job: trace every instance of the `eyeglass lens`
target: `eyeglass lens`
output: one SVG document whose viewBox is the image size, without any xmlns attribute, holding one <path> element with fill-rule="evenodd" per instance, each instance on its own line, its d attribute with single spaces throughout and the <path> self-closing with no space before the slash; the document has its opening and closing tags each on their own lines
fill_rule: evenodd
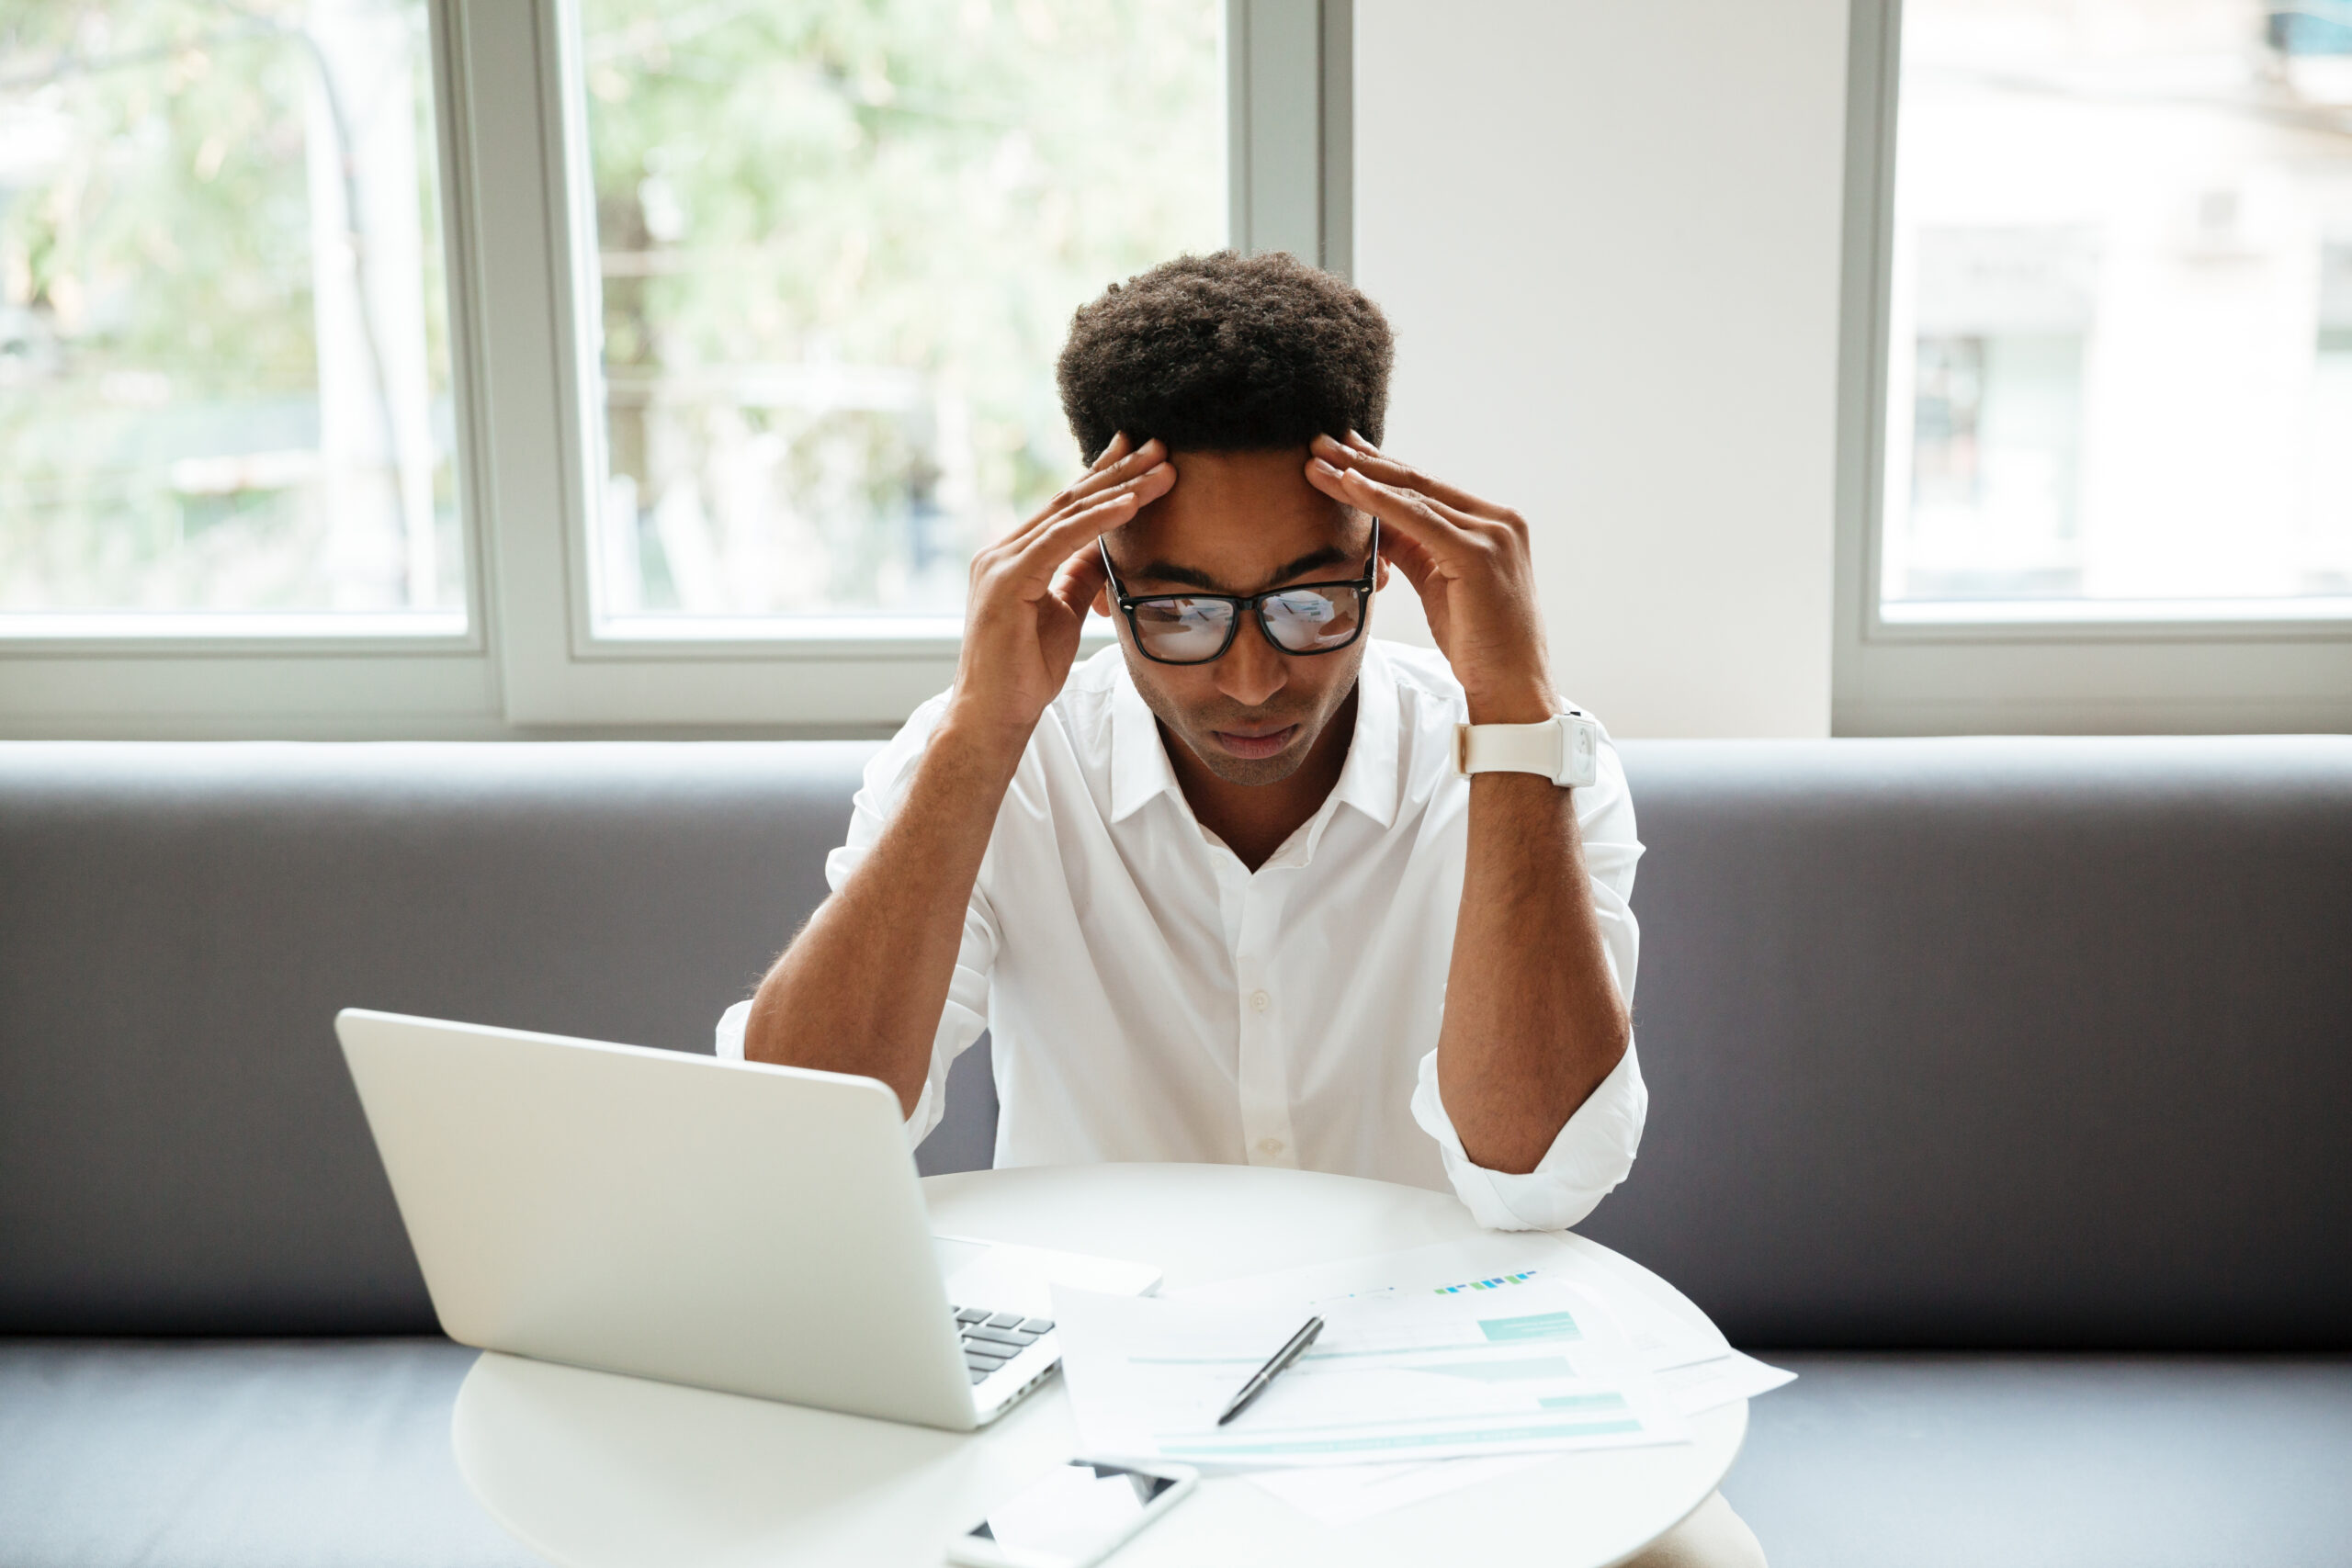
<svg viewBox="0 0 2352 1568">
<path fill-rule="evenodd" d="M 1352 587 L 1305 589 L 1275 594 L 1261 602 L 1261 615 L 1275 643 L 1288 651 L 1304 654 L 1343 644 L 1355 634 L 1360 617 L 1362 594 Z"/>
<path fill-rule="evenodd" d="M 1147 600 L 1135 606 L 1134 625 L 1139 644 L 1151 657 L 1171 662 L 1199 662 L 1215 658 L 1225 647 L 1238 605 L 1223 598 L 1179 596 Z M 1342 646 L 1356 635 L 1362 614 L 1362 592 L 1351 586 L 1292 590 L 1261 600 L 1260 615 L 1275 646 L 1292 653 L 1311 653 Z"/>
</svg>

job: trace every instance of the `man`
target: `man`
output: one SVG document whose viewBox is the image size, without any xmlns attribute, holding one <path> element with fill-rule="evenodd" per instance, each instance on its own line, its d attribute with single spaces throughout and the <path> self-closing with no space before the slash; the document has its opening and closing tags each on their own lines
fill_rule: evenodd
<svg viewBox="0 0 2352 1568">
<path fill-rule="evenodd" d="M 1344 282 L 1284 257 L 1225 254 L 1166 263 L 1080 310 L 1057 367 L 1065 410 L 1091 468 L 1022 528 L 978 554 L 956 684 L 922 706 L 868 768 L 846 842 L 828 862 L 832 894 L 718 1033 L 721 1054 L 878 1077 L 899 1093 L 912 1144 L 936 1124 L 953 1057 L 989 1029 L 1001 1103 L 996 1164 L 1204 1160 L 1328 1170 L 1452 1190 L 1487 1227 L 1558 1229 L 1582 1220 L 1631 1168 L 1646 1104 L 1628 1022 L 1637 931 L 1626 902 L 1640 850 L 1622 768 L 1604 744 L 1596 784 L 1571 791 L 1533 772 L 1455 773 L 1455 727 L 1543 725 L 1567 709 L 1551 682 L 1524 524 L 1517 514 L 1395 462 L 1379 451 L 1392 344 L 1377 307 Z M 1761 1562 L 1745 1528 L 1716 1497 L 1659 1547 L 1658 1562 Z M 1396 571 L 1420 597 L 1437 653 L 1365 638 L 1372 592 Z M 1089 605 L 1112 616 L 1120 643 L 1071 670 Z"/>
</svg>

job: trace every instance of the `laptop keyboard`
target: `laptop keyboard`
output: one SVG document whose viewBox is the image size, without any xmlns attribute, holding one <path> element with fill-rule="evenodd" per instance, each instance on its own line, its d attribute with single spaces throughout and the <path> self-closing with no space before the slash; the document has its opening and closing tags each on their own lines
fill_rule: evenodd
<svg viewBox="0 0 2352 1568">
<path fill-rule="evenodd" d="M 978 1307 L 952 1306 L 971 1383 L 977 1385 L 1056 1326 L 1052 1319 L 1026 1317 L 1016 1312 L 993 1312 Z"/>
</svg>

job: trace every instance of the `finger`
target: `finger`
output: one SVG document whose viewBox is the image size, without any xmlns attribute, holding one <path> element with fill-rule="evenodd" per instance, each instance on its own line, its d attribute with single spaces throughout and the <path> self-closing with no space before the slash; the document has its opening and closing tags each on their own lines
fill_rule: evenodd
<svg viewBox="0 0 2352 1568">
<path fill-rule="evenodd" d="M 1050 581 L 1050 573 L 1077 550 L 1089 547 L 1097 537 L 1129 522 L 1142 506 L 1166 493 L 1175 481 L 1174 469 L 1163 463 L 1115 488 L 1113 491 L 1078 506 L 1023 540 L 1015 557 L 1015 568 L 1022 575 Z"/>
<path fill-rule="evenodd" d="M 1317 435 L 1310 444 L 1315 450 L 1344 454 L 1358 454 L 1375 457 L 1379 455 L 1379 449 L 1357 431 L 1351 429 L 1342 437 L 1336 437 L 1327 434 Z"/>
<path fill-rule="evenodd" d="M 1315 488 L 1347 505 L 1353 506 L 1354 502 L 1346 491 L 1342 478 L 1343 470 L 1317 455 L 1311 457 L 1305 465 L 1305 476 Z"/>
<path fill-rule="evenodd" d="M 1118 471 L 1135 456 L 1131 440 L 1123 431 L 1115 434 L 1081 477 L 1052 496 L 1036 511 L 999 538 L 1000 542 L 1011 546 L 1067 510 L 1073 500 L 1107 481 L 1114 482 Z"/>
<path fill-rule="evenodd" d="M 1310 457 L 1305 466 L 1305 476 L 1314 487 L 1351 508 L 1360 506 L 1360 498 L 1348 489 L 1346 479 L 1351 469 L 1344 458 L 1337 464 L 1317 454 Z"/>
<path fill-rule="evenodd" d="M 1094 598 L 1107 585 L 1108 578 L 1099 549 L 1090 540 L 1066 559 L 1057 570 L 1050 592 L 1051 596 L 1073 615 L 1083 616 Z"/>
<path fill-rule="evenodd" d="M 1326 436 L 1317 438 L 1315 454 L 1342 469 L 1358 468 L 1382 482 L 1418 492 L 1469 515 L 1487 521 L 1507 521 L 1510 510 L 1381 455 L 1368 443 L 1351 434 L 1351 440 L 1361 445 L 1344 445 Z"/>
<path fill-rule="evenodd" d="M 1136 449 L 1111 456 L 1126 440 L 1124 435 L 1115 439 L 1102 459 L 1084 476 L 1051 499 L 1030 522 L 1008 538 L 1015 547 L 1024 545 L 1027 538 L 1106 491 L 1129 482 L 1166 461 L 1166 446 L 1156 437 Z"/>
<path fill-rule="evenodd" d="M 1403 576 L 1417 593 L 1424 593 L 1428 585 L 1436 575 L 1435 564 L 1422 546 L 1409 536 L 1397 533 L 1384 537 L 1382 555 Z"/>
<path fill-rule="evenodd" d="M 1355 470 L 1331 463 L 1315 456 L 1306 464 L 1305 474 L 1311 485 L 1351 509 L 1370 511 L 1362 493 L 1351 487 L 1350 479 Z"/>
<path fill-rule="evenodd" d="M 1421 547 L 1434 565 L 1463 559 L 1491 548 L 1502 525 L 1462 514 L 1414 491 L 1376 481 L 1360 469 L 1341 470 L 1340 480 L 1347 502 L 1378 516 L 1382 522 Z"/>
<path fill-rule="evenodd" d="M 1375 480 L 1360 468 L 1339 468 L 1318 458 L 1310 461 L 1307 471 L 1311 484 L 1346 503 L 1374 514 L 1424 546 L 1439 551 L 1470 542 L 1472 532 L 1460 517 L 1416 491 Z"/>
</svg>

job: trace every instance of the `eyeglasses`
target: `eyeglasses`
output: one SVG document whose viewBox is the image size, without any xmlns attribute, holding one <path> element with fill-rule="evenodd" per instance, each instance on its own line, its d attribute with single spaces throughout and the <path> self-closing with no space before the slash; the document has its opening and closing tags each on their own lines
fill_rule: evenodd
<svg viewBox="0 0 2352 1568">
<path fill-rule="evenodd" d="M 1245 613 L 1252 613 L 1268 641 L 1284 654 L 1311 655 L 1338 651 L 1359 638 L 1367 622 L 1379 550 L 1379 523 L 1374 519 L 1371 554 L 1363 576 L 1355 580 L 1296 584 L 1250 595 L 1194 593 L 1136 597 L 1126 594 L 1110 560 L 1106 539 L 1097 539 L 1115 602 L 1126 618 L 1138 650 L 1154 661 L 1175 665 L 1201 664 L 1221 658 L 1230 648 Z"/>
</svg>

